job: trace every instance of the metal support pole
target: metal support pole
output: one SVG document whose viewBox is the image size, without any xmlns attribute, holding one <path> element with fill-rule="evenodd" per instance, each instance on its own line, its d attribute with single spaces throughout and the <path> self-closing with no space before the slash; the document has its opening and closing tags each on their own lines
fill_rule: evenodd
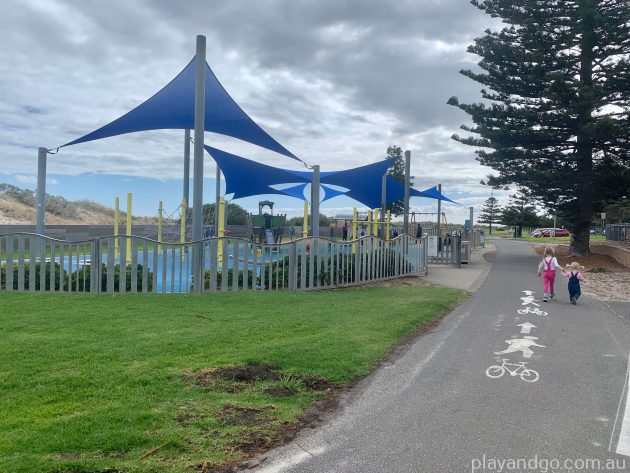
<svg viewBox="0 0 630 473">
<path fill-rule="evenodd" d="M 126 244 L 126 264 L 130 263 L 131 259 L 131 247 L 132 223 L 132 193 L 127 193 L 127 204 L 126 227 L 126 233 L 127 237 Z"/>
<path fill-rule="evenodd" d="M 387 173 L 385 173 L 382 178 L 381 201 L 381 216 L 383 221 L 382 223 L 381 236 L 385 235 L 386 228 L 385 217 L 387 209 L 386 210 L 387 203 L 386 197 L 387 189 L 386 183 Z"/>
<path fill-rule="evenodd" d="M 410 152 L 408 149 L 405 153 L 405 173 L 404 196 L 404 211 L 403 230 L 403 234 L 409 234 L 409 206 L 410 184 Z"/>
<path fill-rule="evenodd" d="M 311 185 L 311 229 L 312 227 L 311 235 L 314 237 L 319 237 L 319 211 L 320 189 L 320 165 L 313 165 L 313 177 Z"/>
<path fill-rule="evenodd" d="M 215 194 L 215 219 L 214 223 L 215 227 L 215 234 L 218 235 L 218 230 L 221 224 L 220 221 L 218 211 L 221 199 L 221 187 L 220 183 L 221 179 L 221 171 L 217 161 L 216 163 L 216 172 L 215 179 L 216 183 Z"/>
<path fill-rule="evenodd" d="M 185 134 L 184 160 L 184 171 L 183 194 L 183 198 L 186 204 L 186 208 L 189 208 L 189 191 L 190 169 L 190 141 L 191 134 L 189 129 L 185 129 Z"/>
<path fill-rule="evenodd" d="M 198 241 L 202 240 L 203 187 L 203 175 L 205 112 L 205 78 L 206 56 L 206 37 L 199 34 L 196 38 L 196 56 L 195 89 L 194 130 L 194 165 L 192 241 Z M 194 292 L 201 292 L 203 287 L 201 252 L 198 243 L 194 246 L 193 259 L 193 270 Z"/>
<path fill-rule="evenodd" d="M 163 238 L 163 201 L 159 201 L 158 218 L 158 232 L 157 239 L 158 243 L 161 243 Z M 162 246 L 158 244 L 159 252 L 163 251 L 162 250 Z"/>
<path fill-rule="evenodd" d="M 43 236 L 45 232 L 45 207 L 46 183 L 47 149 L 42 147 L 38 148 L 38 167 L 37 190 L 37 203 L 36 226 L 36 233 Z"/>
<path fill-rule="evenodd" d="M 438 237 L 438 251 L 440 251 L 441 245 L 441 230 L 440 226 L 441 218 L 441 201 L 442 200 L 438 199 L 437 220 L 436 230 L 436 234 Z M 438 191 L 441 195 L 441 184 L 438 184 Z"/>
<path fill-rule="evenodd" d="M 119 197 L 115 197 L 114 220 L 114 245 L 115 249 L 114 250 L 115 258 L 117 257 L 119 249 L 119 243 L 118 238 L 119 232 L 120 210 L 119 201 Z"/>
</svg>

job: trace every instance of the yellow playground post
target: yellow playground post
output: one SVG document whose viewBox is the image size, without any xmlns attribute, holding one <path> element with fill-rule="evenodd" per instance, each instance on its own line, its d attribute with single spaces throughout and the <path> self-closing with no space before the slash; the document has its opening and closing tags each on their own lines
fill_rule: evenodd
<svg viewBox="0 0 630 473">
<path fill-rule="evenodd" d="M 114 258 L 116 258 L 118 254 L 119 250 L 119 241 L 118 243 L 119 227 L 120 212 L 119 207 L 119 197 L 115 197 L 114 220 L 114 232 L 115 240 L 114 238 L 115 246 L 115 254 Z"/>
<path fill-rule="evenodd" d="M 131 237 L 132 233 L 132 193 L 127 193 L 127 210 L 126 229 L 126 233 L 127 237 Z M 127 265 L 131 260 L 131 238 L 127 238 L 126 247 L 126 259 Z"/>
<path fill-rule="evenodd" d="M 308 218 L 309 218 L 308 214 L 309 206 L 308 201 L 304 200 L 304 214 L 303 218 L 302 235 L 305 239 L 308 235 Z"/>
<path fill-rule="evenodd" d="M 374 215 L 373 230 L 373 234 L 374 236 L 378 236 L 379 220 L 379 209 L 377 208 L 375 209 L 374 210 Z"/>
<path fill-rule="evenodd" d="M 180 223 L 180 243 L 185 243 L 185 239 L 186 219 L 186 213 L 187 211 L 186 202 L 184 198 L 183 197 L 181 202 Z M 183 256 L 183 251 L 182 254 Z"/>
<path fill-rule="evenodd" d="M 357 209 L 353 208 L 352 232 L 352 240 L 356 240 L 358 237 L 358 216 Z"/>
<path fill-rule="evenodd" d="M 368 212 L 368 220 L 366 236 L 372 236 L 373 216 L 373 211 L 370 209 Z"/>
<path fill-rule="evenodd" d="M 221 238 L 225 236 L 225 201 L 224 197 L 221 197 L 219 202 L 218 219 L 218 224 L 219 224 L 217 237 Z M 218 245 L 218 258 L 220 262 L 222 261 L 223 251 L 223 244 L 222 240 L 219 240 Z"/>
<path fill-rule="evenodd" d="M 390 228 L 391 218 L 391 214 L 390 210 L 387 210 L 386 225 L 386 233 L 385 237 L 387 241 L 388 240 L 390 239 Z"/>
<path fill-rule="evenodd" d="M 162 242 L 163 230 L 163 201 L 159 201 L 158 216 L 158 229 L 157 240 L 160 244 Z M 161 245 L 159 245 L 159 251 L 161 251 Z"/>
</svg>

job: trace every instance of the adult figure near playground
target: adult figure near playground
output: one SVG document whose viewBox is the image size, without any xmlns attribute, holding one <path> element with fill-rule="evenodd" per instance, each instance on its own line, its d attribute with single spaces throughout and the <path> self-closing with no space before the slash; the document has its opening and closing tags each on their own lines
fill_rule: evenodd
<svg viewBox="0 0 630 473">
<path fill-rule="evenodd" d="M 290 241 L 293 241 L 295 236 L 295 226 L 292 224 L 290 227 L 289 231 L 290 235 Z"/>
<path fill-rule="evenodd" d="M 347 221 L 344 221 L 344 224 L 342 230 L 342 237 L 343 241 L 347 241 L 348 237 L 348 226 Z"/>
<path fill-rule="evenodd" d="M 417 227 L 416 234 L 416 238 L 421 239 L 423 234 L 423 230 L 420 224 L 418 224 Z"/>
</svg>

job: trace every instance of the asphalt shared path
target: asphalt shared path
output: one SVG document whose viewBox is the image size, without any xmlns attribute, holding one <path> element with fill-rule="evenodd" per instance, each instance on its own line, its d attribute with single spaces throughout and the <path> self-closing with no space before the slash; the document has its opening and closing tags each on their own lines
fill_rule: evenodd
<svg viewBox="0 0 630 473">
<path fill-rule="evenodd" d="M 384 364 L 343 399 L 341 409 L 320 427 L 302 432 L 296 440 L 270 453 L 257 472 L 349 472 L 517 472 L 630 471 L 630 406 L 626 406 L 630 341 L 630 323 L 600 302 L 583 296 L 576 306 L 569 304 L 565 278 L 557 278 L 557 299 L 549 303 L 542 303 L 542 284 L 536 273 L 538 260 L 527 243 L 495 239 L 496 255 L 487 276 L 476 292 L 432 330 L 416 340 L 403 355 Z"/>
</svg>

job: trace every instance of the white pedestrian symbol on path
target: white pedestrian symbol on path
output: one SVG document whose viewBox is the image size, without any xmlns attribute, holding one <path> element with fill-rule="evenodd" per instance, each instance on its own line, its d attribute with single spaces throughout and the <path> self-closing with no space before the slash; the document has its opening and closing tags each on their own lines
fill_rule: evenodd
<svg viewBox="0 0 630 473">
<path fill-rule="evenodd" d="M 526 291 L 521 291 L 527 296 L 531 296 L 535 293 L 534 292 L 529 290 L 524 290 Z"/>
<path fill-rule="evenodd" d="M 523 301 L 522 304 L 523 305 L 527 305 L 531 304 L 537 306 L 539 306 L 540 305 L 535 302 L 535 298 L 532 296 L 527 296 L 519 298 Z"/>
<path fill-rule="evenodd" d="M 538 344 L 533 340 L 538 340 L 538 337 L 530 336 L 524 336 L 523 338 L 515 339 L 511 339 L 506 341 L 510 346 L 505 350 L 494 353 L 497 355 L 499 355 L 517 352 L 517 351 L 521 351 L 524 358 L 531 358 L 533 351 L 529 348 L 534 346 L 541 347 L 546 347 Z"/>
</svg>

